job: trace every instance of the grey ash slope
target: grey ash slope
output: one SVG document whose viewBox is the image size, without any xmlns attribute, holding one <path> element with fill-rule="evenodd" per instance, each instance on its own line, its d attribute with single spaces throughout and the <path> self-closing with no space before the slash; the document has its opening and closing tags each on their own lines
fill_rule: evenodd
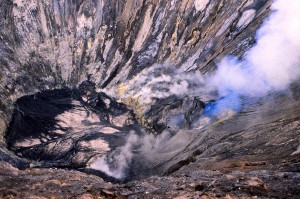
<svg viewBox="0 0 300 199">
<path fill-rule="evenodd" d="M 14 103 L 20 97 L 49 89 L 76 88 L 88 78 L 95 83 L 96 92 L 103 89 L 121 99 L 127 83 L 139 75 L 145 69 L 155 68 L 159 64 L 165 64 L 176 70 L 205 73 L 214 70 L 219 59 L 228 54 L 240 57 L 255 43 L 255 32 L 270 13 L 271 0 L 249 0 L 245 1 L 231 0 L 207 1 L 203 0 L 165 1 L 128 0 L 124 1 L 114 0 L 44 1 L 0 0 L 0 27 L 0 57 L 0 178 L 0 197 L 7 198 L 50 197 L 59 197 L 63 198 L 103 196 L 109 198 L 172 198 L 179 196 L 184 198 L 193 197 L 227 197 L 294 198 L 299 197 L 300 123 L 300 88 L 299 83 L 293 84 L 290 90 L 270 95 L 264 99 L 254 100 L 250 98 L 244 99 L 245 109 L 239 114 L 224 121 L 220 121 L 201 130 L 181 130 L 164 145 L 157 149 L 160 155 L 146 157 L 135 156 L 132 163 L 131 175 L 138 179 L 155 174 L 165 175 L 162 177 L 156 176 L 122 184 L 112 184 L 105 182 L 99 177 L 65 169 L 38 168 L 35 161 L 18 157 L 7 149 L 5 134 L 13 115 Z M 133 109 L 140 123 L 146 125 L 149 120 L 151 125 L 155 124 L 155 116 L 169 111 L 165 109 L 150 109 L 156 106 L 155 102 L 140 102 L 132 96 L 126 96 L 123 102 Z M 86 109 L 66 101 L 76 109 L 64 112 L 66 117 L 70 113 L 82 116 L 77 122 L 100 123 L 99 118 L 88 114 Z M 75 164 L 67 157 L 58 165 L 54 157 L 54 167 L 62 167 Z M 84 104 L 89 98 L 90 92 L 87 96 L 83 95 L 77 100 Z M 109 150 L 103 141 L 103 147 L 90 153 Z M 168 104 L 182 102 L 182 99 L 166 100 Z M 131 111 L 124 107 L 128 113 L 124 120 L 130 118 Z M 78 163 L 87 163 L 78 156 Z M 89 146 L 93 143 L 83 139 Z M 61 129 L 55 129 L 59 134 Z M 149 164 L 139 164 L 144 161 Z"/>
<path fill-rule="evenodd" d="M 255 31 L 269 11 L 269 1 L 246 2 L 234 1 L 215 1 L 208 4 L 200 10 L 196 10 L 193 1 L 176 1 L 172 2 L 162 1 L 79 1 L 75 3 L 67 1 L 60 2 L 56 1 L 46 2 L 4 0 L 1 4 L 1 26 L 6 28 L 1 30 L 1 61 L 2 65 L 1 76 L 1 96 L 12 96 L 12 101 L 25 94 L 32 93 L 38 90 L 57 88 L 64 85 L 75 86 L 86 79 L 87 74 L 91 74 L 91 79 L 100 87 L 110 88 L 131 78 L 144 68 L 148 68 L 157 63 L 169 63 L 175 67 L 200 69 L 205 72 L 214 66 L 213 62 L 219 55 L 231 53 L 240 55 L 255 42 L 254 37 Z M 3 103 L 9 103 L 9 100 L 3 99 Z M 251 18 L 253 23 L 248 24 Z"/>
</svg>

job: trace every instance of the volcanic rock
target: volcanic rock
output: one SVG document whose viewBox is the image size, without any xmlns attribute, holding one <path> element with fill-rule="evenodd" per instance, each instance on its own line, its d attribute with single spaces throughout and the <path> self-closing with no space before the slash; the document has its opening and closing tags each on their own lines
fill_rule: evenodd
<svg viewBox="0 0 300 199">
<path fill-rule="evenodd" d="M 168 1 L 154 0 L 112 0 L 46 1 L 0 0 L 0 126 L 0 198 L 7 198 L 181 198 L 300 198 L 300 173 L 300 84 L 299 80 L 292 83 L 289 88 L 278 92 L 270 92 L 263 97 L 241 96 L 242 106 L 240 111 L 225 112 L 220 118 L 205 117 L 206 108 L 221 97 L 217 92 L 202 92 L 205 85 L 201 78 L 214 72 L 219 61 L 228 54 L 242 60 L 245 52 L 257 42 L 256 31 L 270 14 L 272 0 L 221 0 L 217 1 L 197 0 Z M 126 178 L 119 179 L 91 166 L 99 158 L 122 152 L 131 158 L 125 167 Z M 130 132 L 135 132 L 137 141 L 133 146 L 126 145 Z M 123 149 L 130 149 L 128 155 Z"/>
</svg>

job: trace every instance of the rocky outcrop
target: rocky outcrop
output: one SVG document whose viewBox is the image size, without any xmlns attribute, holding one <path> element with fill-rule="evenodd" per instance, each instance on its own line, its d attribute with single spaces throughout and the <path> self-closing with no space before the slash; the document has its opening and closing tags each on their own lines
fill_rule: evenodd
<svg viewBox="0 0 300 199">
<path fill-rule="evenodd" d="M 91 0 L 69 1 L 0 0 L 0 26 L 0 51 L 0 198 L 59 197 L 63 198 L 103 196 L 109 198 L 186 198 L 190 197 L 215 198 L 268 197 L 289 198 L 299 198 L 300 122 L 300 81 L 291 84 L 289 89 L 269 94 L 265 98 L 241 97 L 243 108 L 238 111 L 228 111 L 221 117 L 206 117 L 205 113 L 209 107 L 220 99 L 217 93 L 207 93 L 200 89 L 205 86 L 199 78 L 214 71 L 217 62 L 228 53 L 242 59 L 244 53 L 256 43 L 255 32 L 270 13 L 271 0 L 223 0 L 213 1 L 201 0 L 165 1 L 157 0 L 119 1 Z M 119 180 L 115 179 L 95 169 L 92 163 L 102 154 L 116 164 L 115 158 L 108 155 L 111 151 L 122 154 L 124 149 L 132 151 L 126 157 L 126 178 Z M 133 129 L 136 133 L 135 144 L 126 145 L 128 135 Z M 103 179 L 117 183 L 112 185 Z"/>
<path fill-rule="evenodd" d="M 269 12 L 268 8 L 271 1 L 216 1 L 212 2 L 200 1 L 97 1 L 87 0 L 74 3 L 69 1 L 21 1 L 3 0 L 1 4 L 1 27 L 7 27 L 0 32 L 1 52 L 1 103 L 3 108 L 11 112 L 3 115 L 2 125 L 9 123 L 13 102 L 19 97 L 41 90 L 59 88 L 65 85 L 73 87 L 86 80 L 87 74 L 91 75 L 91 80 L 96 83 L 97 88 L 113 88 L 135 76 L 139 72 L 158 63 L 166 63 L 176 68 L 180 67 L 184 70 L 189 71 L 198 70 L 207 71 L 214 67 L 214 61 L 220 55 L 229 53 L 240 55 L 255 42 L 254 35 L 262 20 Z"/>
<path fill-rule="evenodd" d="M 163 177 L 152 177 L 146 180 L 132 182 L 122 185 L 117 185 L 105 182 L 99 177 L 92 175 L 87 175 L 77 171 L 69 171 L 58 169 L 29 169 L 21 171 L 4 162 L 0 162 L 1 168 L 1 177 L 0 198 L 28 198 L 32 197 L 43 198 L 53 197 L 60 198 L 92 198 L 96 197 L 113 198 L 191 198 L 234 198 L 249 197 L 268 198 L 272 197 L 279 198 L 291 198 L 300 194 L 297 186 L 290 186 L 298 183 L 299 176 L 292 172 L 274 172 L 265 170 L 259 171 L 246 172 L 237 171 L 224 174 L 217 171 L 193 171 L 183 174 L 179 173 L 173 176 Z"/>
</svg>

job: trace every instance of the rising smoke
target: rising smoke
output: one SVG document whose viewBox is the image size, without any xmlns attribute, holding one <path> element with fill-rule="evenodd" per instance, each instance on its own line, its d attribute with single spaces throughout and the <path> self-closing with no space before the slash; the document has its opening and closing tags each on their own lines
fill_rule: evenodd
<svg viewBox="0 0 300 199">
<path fill-rule="evenodd" d="M 153 102 L 153 98 L 157 98 L 160 99 L 175 95 L 179 97 L 188 96 L 186 95 L 192 96 L 191 95 L 195 96 L 199 95 L 199 86 L 205 82 L 200 71 L 196 71 L 192 74 L 185 73 L 180 69 L 175 69 L 169 65 L 157 64 L 153 66 L 144 70 L 134 78 L 124 84 L 126 88 L 126 92 L 123 92 L 121 98 L 129 97 L 138 99 L 144 103 L 149 103 Z"/>
<path fill-rule="evenodd" d="M 239 101 L 240 96 L 246 96 L 261 97 L 266 95 L 271 92 L 287 89 L 291 83 L 300 77 L 300 23 L 298 19 L 300 19 L 300 0 L 294 0 L 288 1 L 279 0 L 273 3 L 272 8 L 273 12 L 256 34 L 257 41 L 256 45 L 246 52 L 244 59 L 241 61 L 234 57 L 230 56 L 225 57 L 218 65 L 218 69 L 214 75 L 208 78 L 207 83 L 218 91 L 220 96 L 223 96 L 222 105 L 216 103 L 215 112 L 223 112 L 219 109 L 225 110 L 232 107 L 236 112 L 241 107 Z M 229 102 L 224 104 L 224 100 Z"/>
<path fill-rule="evenodd" d="M 212 85 L 217 88 L 221 95 L 226 95 L 227 90 L 230 90 L 241 95 L 252 96 L 263 96 L 269 92 L 287 89 L 290 83 L 300 77 L 300 21 L 300 0 L 291 0 L 289 1 L 279 0 L 273 3 L 272 8 L 274 11 L 268 19 L 264 23 L 262 27 L 258 31 L 256 36 L 257 40 L 257 44 L 247 52 L 243 61 L 239 61 L 233 57 L 225 57 L 218 65 L 218 69 L 215 75 L 209 78 Z"/>
<path fill-rule="evenodd" d="M 198 72 L 191 74 L 184 74 L 180 71 L 160 65 L 145 70 L 128 83 L 125 95 L 138 97 L 143 102 L 148 103 L 154 98 L 164 98 L 171 95 L 186 96 L 186 95 L 203 97 L 207 93 L 217 90 L 220 98 L 213 103 L 206 106 L 205 114 L 209 117 L 219 117 L 229 110 L 237 112 L 241 109 L 241 96 L 262 97 L 272 92 L 288 89 L 290 83 L 294 81 L 300 77 L 300 0 L 278 0 L 273 3 L 272 8 L 273 12 L 258 31 L 256 37 L 258 42 L 245 55 L 243 61 L 231 56 L 225 57 L 218 65 L 217 71 L 209 77 L 205 78 Z M 112 154 L 99 158 L 96 162 L 92 164 L 92 168 L 100 170 L 116 178 L 123 178 L 126 169 L 133 155 L 131 151 L 134 144 L 141 141 L 146 146 L 142 153 L 147 153 L 154 148 L 158 148 L 158 144 L 163 144 L 161 140 L 166 140 L 166 135 L 160 138 L 148 137 L 141 138 L 131 133 L 125 146 L 121 147 L 118 153 L 113 152 Z M 113 161 L 117 163 L 111 167 Z"/>
<path fill-rule="evenodd" d="M 117 179 L 121 179 L 125 177 L 125 172 L 131 160 L 133 155 L 132 150 L 133 152 L 133 147 L 137 145 L 139 140 L 138 136 L 132 131 L 131 131 L 126 141 L 126 144 L 118 149 L 114 151 L 110 154 L 102 156 L 90 165 L 90 167 L 94 169 L 99 170 L 110 176 L 112 176 Z"/>
<path fill-rule="evenodd" d="M 150 157 L 157 154 L 160 147 L 163 146 L 166 141 L 169 140 L 170 136 L 169 132 L 166 131 L 157 136 L 153 134 L 149 134 L 143 133 L 143 135 L 139 136 L 133 131 L 131 131 L 126 141 L 125 145 L 114 151 L 110 154 L 102 156 L 97 159 L 89 166 L 92 168 L 104 172 L 104 173 L 117 179 L 124 179 L 126 176 L 126 171 L 131 162 L 133 155 L 133 151 L 137 151 L 143 154 L 144 157 Z"/>
</svg>

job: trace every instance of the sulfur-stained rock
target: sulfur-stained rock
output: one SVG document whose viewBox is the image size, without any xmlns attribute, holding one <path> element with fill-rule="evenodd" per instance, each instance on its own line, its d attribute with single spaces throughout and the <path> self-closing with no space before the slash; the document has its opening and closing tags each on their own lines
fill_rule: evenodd
<svg viewBox="0 0 300 199">
<path fill-rule="evenodd" d="M 226 55 L 233 55 L 238 60 L 243 59 L 247 51 L 256 44 L 258 36 L 256 32 L 271 12 L 272 0 L 221 0 L 217 1 L 199 0 L 110 0 L 82 0 L 78 1 L 60 0 L 0 0 L 0 198 L 299 198 L 300 138 L 300 85 L 298 79 L 290 84 L 288 89 L 277 92 L 269 92 L 263 97 L 237 96 L 241 106 L 221 110 L 217 116 L 211 107 L 225 98 L 220 92 L 206 90 L 208 76 L 214 73 L 218 63 Z M 123 174 L 121 180 L 117 178 L 113 169 Z M 92 165 L 100 159 L 100 164 L 96 169 Z"/>
</svg>

